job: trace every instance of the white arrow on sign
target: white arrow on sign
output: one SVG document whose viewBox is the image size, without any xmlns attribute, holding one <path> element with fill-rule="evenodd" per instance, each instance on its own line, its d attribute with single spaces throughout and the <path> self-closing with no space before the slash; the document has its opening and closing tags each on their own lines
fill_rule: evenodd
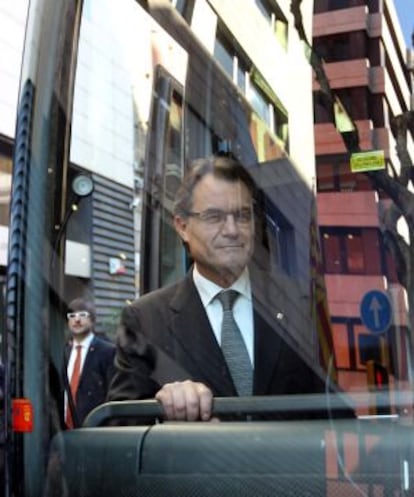
<svg viewBox="0 0 414 497">
<path fill-rule="evenodd" d="M 380 325 L 380 313 L 382 308 L 380 303 L 376 297 L 374 296 L 370 304 L 369 309 L 373 314 L 374 320 L 374 324 L 377 329 Z"/>
<path fill-rule="evenodd" d="M 363 323 L 370 331 L 377 333 L 381 333 L 387 330 L 391 323 L 392 311 L 390 299 L 385 292 L 377 290 L 373 290 L 368 292 L 363 296 L 360 307 L 360 316 Z"/>
</svg>

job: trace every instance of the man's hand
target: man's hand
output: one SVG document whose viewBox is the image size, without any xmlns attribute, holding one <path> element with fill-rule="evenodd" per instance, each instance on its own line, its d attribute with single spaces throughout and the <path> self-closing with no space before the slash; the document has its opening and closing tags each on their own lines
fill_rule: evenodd
<svg viewBox="0 0 414 497">
<path fill-rule="evenodd" d="M 163 407 L 167 419 L 171 420 L 196 421 L 196 420 L 209 421 L 211 418 L 213 395 L 210 389 L 202 383 L 188 380 L 180 382 L 167 383 L 156 393 L 155 398 Z"/>
</svg>

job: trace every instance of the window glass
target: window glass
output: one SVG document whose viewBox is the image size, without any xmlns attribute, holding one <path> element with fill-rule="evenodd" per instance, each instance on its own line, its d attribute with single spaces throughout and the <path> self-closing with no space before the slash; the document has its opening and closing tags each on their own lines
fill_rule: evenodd
<svg viewBox="0 0 414 497">
<path fill-rule="evenodd" d="M 220 39 L 216 38 L 215 42 L 214 53 L 215 57 L 226 72 L 230 77 L 233 80 L 233 65 L 234 63 L 232 54 L 230 53 Z"/>
<path fill-rule="evenodd" d="M 269 215 L 267 218 L 267 222 L 269 237 L 269 243 L 273 264 L 287 274 L 292 274 L 294 270 L 294 256 L 291 249 L 295 246 L 293 230 L 292 227 L 287 224 L 286 221 L 281 218 L 280 214 L 274 213 L 271 218 Z"/>
<path fill-rule="evenodd" d="M 345 236 L 345 249 L 347 256 L 346 266 L 349 273 L 361 273 L 364 268 L 364 262 L 362 242 L 361 237 L 351 233 Z"/>
<path fill-rule="evenodd" d="M 246 69 L 241 61 L 242 60 L 238 60 L 237 71 L 237 84 L 240 89 L 244 94 L 246 91 Z"/>
<path fill-rule="evenodd" d="M 180 12 L 181 15 L 184 15 L 186 7 L 187 7 L 188 3 L 188 1 L 186 0 L 172 0 L 174 5 L 178 12 Z"/>
<path fill-rule="evenodd" d="M 317 188 L 319 192 L 328 191 L 333 191 L 335 188 L 335 183 L 334 166 L 331 164 L 319 164 L 318 167 L 317 184 Z"/>
<path fill-rule="evenodd" d="M 0 225 L 4 226 L 8 226 L 11 184 L 12 178 L 11 174 L 12 166 L 12 161 L 10 156 L 4 155 L 0 151 Z"/>
<path fill-rule="evenodd" d="M 363 274 L 381 274 L 383 271 L 382 258 L 385 256 L 378 240 L 378 234 L 377 230 L 367 228 L 363 229 L 331 228 L 322 228 L 321 232 L 323 240 L 324 259 L 325 269 L 328 273 Z"/>
<path fill-rule="evenodd" d="M 336 273 L 341 272 L 342 264 L 341 259 L 341 255 L 340 238 L 330 233 L 323 233 L 323 243 L 325 258 L 325 266 L 326 272 L 332 273 Z"/>
<path fill-rule="evenodd" d="M 338 191 L 348 192 L 365 191 L 372 191 L 372 186 L 367 176 L 363 174 L 355 172 L 351 172 L 349 162 L 343 162 L 343 157 L 333 157 L 331 163 L 326 163 L 322 162 L 317 164 L 317 169 L 318 173 L 317 178 L 317 187 L 319 192 Z"/>
<path fill-rule="evenodd" d="M 279 6 L 276 2 L 269 2 L 266 0 L 255 0 L 255 3 L 259 10 L 262 15 L 271 26 L 275 34 L 277 39 L 280 43 L 285 49 L 287 48 L 288 30 L 288 23 Z"/>
<path fill-rule="evenodd" d="M 263 0 L 255 0 L 255 2 L 262 15 L 270 22 L 272 17 L 270 8 L 267 3 Z"/>
<path fill-rule="evenodd" d="M 411 135 L 398 136 L 397 110 L 408 116 L 411 84 L 389 2 L 317 0 L 313 3 L 270 0 L 241 1 L 31 0 L 28 20 L 19 1 L 0 8 L 0 21 L 7 35 L 0 38 L 0 50 L 10 63 L 0 63 L 0 496 L 4 470 L 6 497 L 80 495 L 233 496 L 279 495 L 403 497 L 412 493 L 413 363 L 414 304 L 411 177 L 401 158 L 412 156 Z M 349 168 L 353 152 L 384 150 L 385 169 L 354 172 Z M 357 128 L 340 136 L 333 120 L 332 95 L 342 102 Z M 310 47 L 303 43 L 303 32 L 322 58 L 331 88 L 324 87 Z M 21 40 L 22 66 L 11 55 L 15 23 L 21 24 Z M 10 109 L 17 118 L 13 137 L 2 128 L 2 116 Z M 17 110 L 7 92 L 22 76 Z M 370 67 L 368 80 L 357 72 Z"/>
<path fill-rule="evenodd" d="M 270 106 L 264 95 L 262 93 L 255 85 L 251 83 L 249 87 L 249 99 L 252 106 L 265 123 L 270 123 Z"/>
</svg>

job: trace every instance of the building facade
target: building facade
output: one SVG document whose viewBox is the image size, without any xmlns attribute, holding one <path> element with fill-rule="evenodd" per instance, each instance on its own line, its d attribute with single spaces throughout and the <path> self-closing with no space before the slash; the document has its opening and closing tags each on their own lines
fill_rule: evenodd
<svg viewBox="0 0 414 497">
<path fill-rule="evenodd" d="M 333 117 L 322 101 L 317 83 L 314 89 L 315 115 L 315 141 L 317 174 L 319 223 L 324 255 L 324 264 L 340 385 L 347 390 L 367 387 L 367 364 L 372 360 L 384 365 L 390 373 L 390 381 L 401 387 L 410 379 L 411 350 L 407 319 L 407 293 L 398 280 L 395 260 L 388 249 L 385 226 L 391 203 L 385 190 L 376 189 L 367 174 L 351 172 L 349 151 L 333 123 Z M 393 2 L 389 0 L 355 1 L 349 2 L 316 0 L 314 6 L 313 44 L 324 61 L 324 66 L 332 89 L 341 100 L 358 129 L 360 151 L 380 150 L 384 152 L 387 171 L 401 172 L 401 162 L 396 151 L 396 134 L 392 126 L 393 118 L 412 109 L 412 81 L 408 66 L 412 51 L 406 48 Z M 365 295 L 374 290 L 386 292 L 393 308 L 393 319 L 390 328 L 383 333 L 372 333 L 362 321 L 361 304 Z M 414 157 L 413 128 L 407 133 L 407 152 L 412 161 Z M 407 227 L 402 220 L 398 226 L 398 232 L 403 237 L 407 235 Z"/>
<path fill-rule="evenodd" d="M 68 193 L 65 253 L 65 301 L 79 294 L 91 296 L 95 301 L 103 328 L 114 327 L 121 307 L 143 292 L 174 280 L 185 271 L 181 246 L 175 239 L 169 218 L 174 188 L 187 162 L 195 157 L 228 150 L 250 167 L 257 180 L 267 191 L 267 226 L 271 264 L 278 277 L 282 313 L 293 314 L 290 322 L 295 338 L 306 351 L 314 339 L 307 323 L 309 292 L 309 212 L 314 174 L 314 151 L 312 105 L 312 73 L 294 25 L 289 1 L 244 0 L 235 11 L 233 2 L 208 0 L 143 3 L 124 0 L 120 2 L 86 0 L 83 4 L 75 76 L 69 164 L 66 183 L 69 193 L 72 180 L 79 173 L 86 173 L 94 179 L 95 187 L 92 195 L 80 201 L 72 213 L 72 197 Z M 5 182 L 9 192 L 20 71 L 28 1 L 2 7 L 0 13 L 12 32 L 2 32 L 2 46 L 8 48 L 11 55 L 0 71 L 2 79 L 9 81 L 1 97 L 8 121 L 1 124 L 0 131 L 5 154 Z M 312 24 L 312 2 L 306 2 L 303 11 L 304 26 L 310 37 Z M 3 273 L 7 263 L 7 197 L 5 201 Z M 159 191 L 159 178 L 165 178 L 164 188 Z"/>
</svg>

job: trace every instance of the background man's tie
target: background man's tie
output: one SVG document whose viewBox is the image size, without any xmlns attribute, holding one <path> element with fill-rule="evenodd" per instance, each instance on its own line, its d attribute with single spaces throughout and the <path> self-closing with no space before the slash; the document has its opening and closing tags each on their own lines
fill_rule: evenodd
<svg viewBox="0 0 414 497">
<path fill-rule="evenodd" d="M 76 355 L 73 370 L 70 381 L 70 388 L 73 401 L 73 404 L 76 405 L 76 395 L 79 384 L 80 377 L 81 363 L 81 352 L 82 346 L 77 344 L 76 349 Z M 66 417 L 66 424 L 68 428 L 73 428 L 74 426 L 72 414 L 69 403 L 68 402 Z"/>
<path fill-rule="evenodd" d="M 223 318 L 221 330 L 221 347 L 238 393 L 241 396 L 252 395 L 253 374 L 253 370 L 247 349 L 239 328 L 234 318 L 232 309 L 235 301 L 239 295 L 239 292 L 232 290 L 227 290 L 219 293 L 217 296 L 221 303 L 223 308 Z"/>
</svg>

